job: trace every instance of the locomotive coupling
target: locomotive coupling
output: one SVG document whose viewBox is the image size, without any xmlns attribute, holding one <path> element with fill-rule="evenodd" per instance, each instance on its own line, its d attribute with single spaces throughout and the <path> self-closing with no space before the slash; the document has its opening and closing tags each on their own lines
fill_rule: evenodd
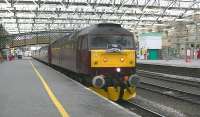
<svg viewBox="0 0 200 117">
<path fill-rule="evenodd" d="M 105 80 L 103 75 L 98 75 L 100 76 L 95 76 L 92 80 L 92 85 L 97 88 L 103 88 L 101 87 L 105 86 L 106 81 Z"/>
<path fill-rule="evenodd" d="M 129 85 L 132 86 L 138 86 L 140 82 L 139 79 L 136 74 L 132 75 L 131 75 L 128 80 Z"/>
</svg>

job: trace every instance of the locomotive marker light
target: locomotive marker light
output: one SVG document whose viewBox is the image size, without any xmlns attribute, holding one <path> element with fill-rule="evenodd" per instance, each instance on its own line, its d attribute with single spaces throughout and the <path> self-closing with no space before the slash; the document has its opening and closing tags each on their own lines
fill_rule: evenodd
<svg viewBox="0 0 200 117">
<path fill-rule="evenodd" d="M 132 86 L 137 86 L 139 83 L 139 79 L 138 79 L 136 74 L 132 75 L 131 75 L 128 80 L 129 85 Z"/>
<path fill-rule="evenodd" d="M 106 58 L 104 58 L 103 61 L 106 62 L 109 60 Z"/>
<path fill-rule="evenodd" d="M 92 81 L 92 85 L 97 88 L 102 88 L 105 84 L 105 80 L 103 75 L 98 75 L 100 76 L 95 76 Z"/>
<path fill-rule="evenodd" d="M 122 62 L 124 62 L 125 59 L 123 57 L 119 60 Z"/>
</svg>

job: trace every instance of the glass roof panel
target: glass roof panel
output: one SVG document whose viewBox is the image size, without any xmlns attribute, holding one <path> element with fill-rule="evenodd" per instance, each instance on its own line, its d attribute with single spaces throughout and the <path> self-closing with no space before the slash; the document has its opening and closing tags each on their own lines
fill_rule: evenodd
<svg viewBox="0 0 200 117">
<path fill-rule="evenodd" d="M 199 6 L 200 2 L 199 0 L 11 0 L 0 0 L 0 22 L 6 29 L 10 33 L 15 33 L 32 32 L 40 30 L 56 30 L 57 28 L 62 29 L 80 29 L 86 26 L 97 23 L 105 22 L 120 23 L 126 28 L 130 29 L 134 29 L 141 26 L 150 25 L 162 24 L 169 25 L 170 22 L 182 19 L 183 20 L 188 21 L 188 17 L 192 17 L 196 12 L 200 10 Z"/>
</svg>

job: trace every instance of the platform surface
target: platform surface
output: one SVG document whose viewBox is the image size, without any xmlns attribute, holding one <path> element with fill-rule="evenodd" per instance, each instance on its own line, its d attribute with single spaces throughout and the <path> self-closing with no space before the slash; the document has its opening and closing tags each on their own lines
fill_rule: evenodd
<svg viewBox="0 0 200 117">
<path fill-rule="evenodd" d="M 62 105 L 67 113 L 68 113 L 70 117 L 137 117 L 137 115 L 113 103 L 98 96 L 94 93 L 89 90 L 78 83 L 70 79 L 66 76 L 60 73 L 45 65 L 34 60 L 30 59 L 30 60 L 17 60 L 0 64 L 0 117 L 61 117 L 60 113 L 54 105 L 52 101 L 47 93 L 44 88 L 44 87 L 36 74 L 30 62 L 31 60 L 34 65 L 37 70 L 42 76 L 47 83 L 50 88 Z"/>
<path fill-rule="evenodd" d="M 137 60 L 137 63 L 148 64 L 162 65 L 169 66 L 185 67 L 192 68 L 200 68 L 200 60 L 191 60 L 191 62 L 186 62 L 185 60 L 181 59 L 179 60 Z"/>
</svg>

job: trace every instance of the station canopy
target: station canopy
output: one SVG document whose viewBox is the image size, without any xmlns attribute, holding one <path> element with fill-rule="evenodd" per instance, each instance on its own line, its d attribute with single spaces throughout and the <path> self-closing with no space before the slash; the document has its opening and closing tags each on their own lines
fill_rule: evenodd
<svg viewBox="0 0 200 117">
<path fill-rule="evenodd" d="M 14 34 L 40 31 L 59 30 L 75 30 L 80 29 L 92 24 L 101 23 L 117 23 L 130 30 L 134 30 L 141 27 L 159 25 L 168 25 L 179 20 L 186 21 L 191 20 L 187 17 L 191 17 L 195 13 L 199 11 L 200 0 L 0 0 L 0 24 L 2 24 L 9 34 Z"/>
</svg>

